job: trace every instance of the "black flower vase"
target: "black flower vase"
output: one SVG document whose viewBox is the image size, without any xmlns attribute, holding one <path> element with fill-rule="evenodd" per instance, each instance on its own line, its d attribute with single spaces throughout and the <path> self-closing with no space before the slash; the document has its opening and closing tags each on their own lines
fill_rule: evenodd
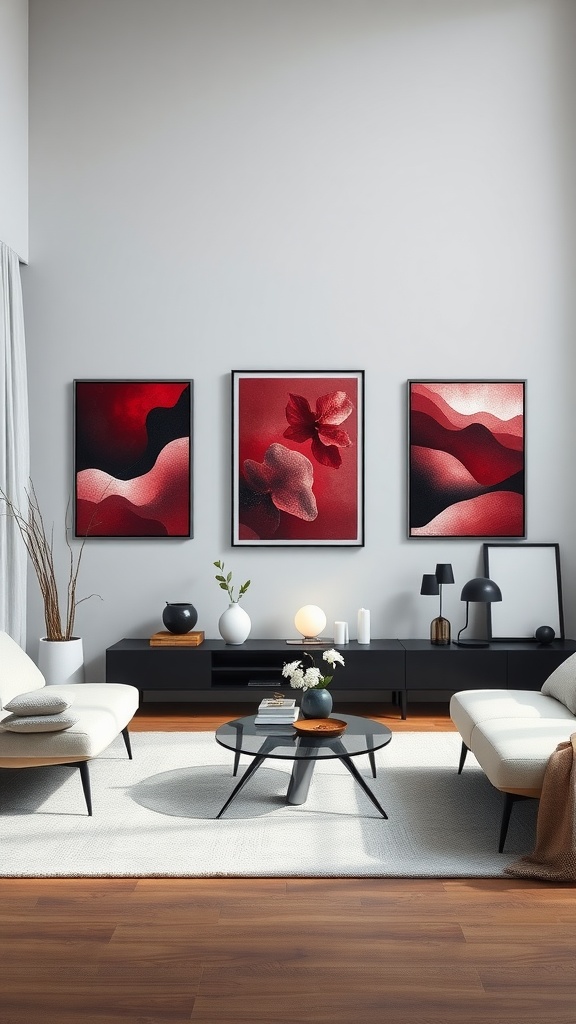
<svg viewBox="0 0 576 1024">
<path fill-rule="evenodd" d="M 323 688 L 311 688 L 304 692 L 301 700 L 300 709 L 304 718 L 312 719 L 321 718 L 328 718 L 332 710 L 333 702 L 331 695 L 327 689 Z"/>
<path fill-rule="evenodd" d="M 195 608 L 191 603 L 185 602 L 179 602 L 173 603 L 167 602 L 162 614 L 162 619 L 165 626 L 168 631 L 175 634 L 185 634 L 195 627 L 198 618 L 198 614 Z"/>
</svg>

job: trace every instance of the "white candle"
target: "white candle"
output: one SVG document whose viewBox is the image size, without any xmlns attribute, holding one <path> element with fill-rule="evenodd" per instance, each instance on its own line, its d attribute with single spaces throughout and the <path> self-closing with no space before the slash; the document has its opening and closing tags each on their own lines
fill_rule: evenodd
<svg viewBox="0 0 576 1024">
<path fill-rule="evenodd" d="M 370 644 L 370 610 L 362 608 L 358 610 L 358 628 L 357 637 L 358 643 L 365 644 Z"/>
<path fill-rule="evenodd" d="M 338 645 L 342 645 L 348 642 L 348 630 L 347 623 L 343 621 L 334 621 L 334 643 Z"/>
</svg>

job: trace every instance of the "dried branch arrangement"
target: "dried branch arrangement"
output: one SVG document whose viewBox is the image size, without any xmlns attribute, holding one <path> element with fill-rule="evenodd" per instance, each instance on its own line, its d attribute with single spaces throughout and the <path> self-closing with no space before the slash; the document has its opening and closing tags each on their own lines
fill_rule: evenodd
<svg viewBox="0 0 576 1024">
<path fill-rule="evenodd" d="M 15 520 L 32 563 L 43 599 L 46 634 L 46 639 L 54 641 L 63 641 L 72 639 L 77 606 L 89 597 L 76 599 L 77 580 L 85 542 L 85 538 L 75 556 L 69 541 L 67 522 L 69 513 L 67 507 L 65 531 L 66 543 L 69 550 L 69 563 L 65 621 L 63 625 L 53 554 L 53 529 L 47 533 L 33 483 L 26 492 L 28 503 L 28 512 L 26 516 L 0 488 L 0 498 L 5 502 L 6 514 Z"/>
</svg>

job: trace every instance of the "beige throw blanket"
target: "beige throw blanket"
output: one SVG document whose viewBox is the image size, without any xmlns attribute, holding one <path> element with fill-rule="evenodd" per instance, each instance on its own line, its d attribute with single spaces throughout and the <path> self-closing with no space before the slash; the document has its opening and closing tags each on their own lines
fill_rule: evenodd
<svg viewBox="0 0 576 1024">
<path fill-rule="evenodd" d="M 523 857 L 506 868 L 504 873 L 516 877 L 540 879 L 548 881 L 576 881 L 576 732 L 568 741 L 561 743 L 550 757 L 545 772 L 537 819 L 536 845 L 533 853 Z"/>
</svg>

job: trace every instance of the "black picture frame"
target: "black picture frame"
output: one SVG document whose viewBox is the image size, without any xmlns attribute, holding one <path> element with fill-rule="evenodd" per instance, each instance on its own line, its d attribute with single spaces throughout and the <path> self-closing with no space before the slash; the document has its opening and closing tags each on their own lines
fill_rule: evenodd
<svg viewBox="0 0 576 1024">
<path fill-rule="evenodd" d="M 539 626 L 546 625 L 554 629 L 556 639 L 564 639 L 564 624 L 559 543 L 491 544 L 486 542 L 483 546 L 483 562 L 485 575 L 494 581 L 502 590 L 502 601 L 487 605 L 487 622 L 488 640 L 495 641 L 533 640 L 535 631 Z"/>
<path fill-rule="evenodd" d="M 475 538 L 520 540 L 526 537 L 526 381 L 521 379 L 436 379 L 408 379 L 408 442 L 407 533 L 409 539 L 468 539 Z"/>
<path fill-rule="evenodd" d="M 364 513 L 364 370 L 232 370 L 231 377 L 232 441 L 231 446 L 231 546 L 300 547 L 362 547 L 365 542 Z"/>
<path fill-rule="evenodd" d="M 73 381 L 74 423 L 74 536 L 84 538 L 190 538 L 193 534 L 192 466 L 193 462 L 193 379 L 78 379 Z"/>
</svg>

